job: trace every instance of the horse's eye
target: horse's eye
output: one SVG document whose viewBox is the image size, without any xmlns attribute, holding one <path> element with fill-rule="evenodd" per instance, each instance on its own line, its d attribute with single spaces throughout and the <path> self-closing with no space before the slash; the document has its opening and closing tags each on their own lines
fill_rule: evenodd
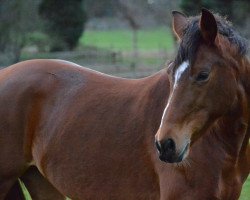
<svg viewBox="0 0 250 200">
<path fill-rule="evenodd" d="M 209 72 L 207 71 L 203 71 L 201 72 L 197 75 L 196 80 L 198 82 L 203 82 L 208 80 L 209 76 Z"/>
</svg>

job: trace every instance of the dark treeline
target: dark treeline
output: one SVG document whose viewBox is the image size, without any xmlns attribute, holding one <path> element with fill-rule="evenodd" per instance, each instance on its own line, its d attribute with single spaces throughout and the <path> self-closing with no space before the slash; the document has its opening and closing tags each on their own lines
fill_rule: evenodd
<svg viewBox="0 0 250 200">
<path fill-rule="evenodd" d="M 250 8 L 249 0 L 178 0 L 180 1 L 171 0 L 82 0 L 0 0 L 0 65 L 4 65 L 16 62 L 19 60 L 23 47 L 31 45 L 37 46 L 40 51 L 58 51 L 73 50 L 78 44 L 79 39 L 83 34 L 85 25 L 87 21 L 96 18 L 114 17 L 127 22 L 128 26 L 134 33 L 134 40 L 137 40 L 136 31 L 142 27 L 154 25 L 162 26 L 169 26 L 171 22 L 171 10 L 181 10 L 188 15 L 195 15 L 199 14 L 201 7 L 205 7 L 211 10 L 229 18 L 243 34 L 249 38 L 250 32 L 250 16 L 249 12 Z"/>
<path fill-rule="evenodd" d="M 44 29 L 46 33 L 50 36 L 50 50 L 53 51 L 71 50 L 75 48 L 79 39 L 81 36 L 84 29 L 84 25 L 87 20 L 85 11 L 84 6 L 84 0 L 43 0 L 39 5 L 39 15 L 43 19 L 44 23 Z"/>
<path fill-rule="evenodd" d="M 249 0 L 219 0 L 221 1 L 215 0 L 191 0 L 193 1 L 187 0 L 183 0 L 180 2 L 180 6 L 184 12 L 190 15 L 196 15 L 198 10 L 199 11 L 201 7 L 204 7 L 211 10 L 216 13 L 218 13 L 226 17 L 235 24 L 239 26 L 243 26 L 246 24 L 246 20 L 250 15 L 249 11 L 250 9 L 250 5 Z"/>
</svg>

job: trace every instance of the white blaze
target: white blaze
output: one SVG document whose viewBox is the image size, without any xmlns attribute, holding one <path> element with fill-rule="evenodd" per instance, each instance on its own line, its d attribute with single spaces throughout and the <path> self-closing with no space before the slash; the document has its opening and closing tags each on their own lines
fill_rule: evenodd
<svg viewBox="0 0 250 200">
<path fill-rule="evenodd" d="M 164 110 L 161 121 L 160 128 L 161 128 L 163 123 L 163 119 L 168 109 L 169 105 L 172 100 L 173 94 L 176 88 L 181 77 L 185 71 L 188 67 L 189 65 L 189 61 L 184 61 L 177 69 L 175 72 L 174 79 L 174 84 L 172 92 L 169 97 L 168 102 Z"/>
<path fill-rule="evenodd" d="M 175 73 L 174 90 L 176 86 L 177 86 L 178 82 L 182 75 L 184 71 L 188 68 L 189 64 L 189 62 L 188 61 L 184 61 L 177 69 Z"/>
</svg>

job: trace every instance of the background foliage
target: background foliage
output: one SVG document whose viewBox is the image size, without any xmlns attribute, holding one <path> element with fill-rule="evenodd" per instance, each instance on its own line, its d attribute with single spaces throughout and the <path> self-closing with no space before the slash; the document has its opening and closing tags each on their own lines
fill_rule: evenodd
<svg viewBox="0 0 250 200">
<path fill-rule="evenodd" d="M 131 50 L 135 58 L 139 54 L 140 48 L 138 44 L 140 37 L 137 32 L 139 30 L 149 30 L 158 29 L 162 27 L 169 27 L 171 24 L 171 10 L 182 10 L 188 15 L 195 15 L 199 14 L 201 7 L 205 7 L 215 12 L 228 17 L 235 25 L 242 34 L 249 38 L 250 34 L 250 16 L 249 12 L 250 8 L 249 0 L 176 0 L 139 0 L 135 1 L 131 0 L 10 0 L 0 0 L 0 66 L 4 66 L 19 61 L 28 50 L 35 50 L 39 52 L 62 51 L 70 51 L 78 49 L 87 50 L 91 43 L 83 38 L 85 27 L 88 34 L 95 30 L 100 31 L 117 30 L 122 30 L 131 31 Z M 104 47 L 109 50 L 112 49 L 112 43 L 109 48 Z M 79 41 L 80 37 L 84 43 Z"/>
<path fill-rule="evenodd" d="M 71 50 L 76 47 L 78 41 L 81 36 L 84 29 L 84 25 L 86 21 L 86 16 L 84 8 L 83 0 L 63 0 L 65 1 L 57 0 L 43 0 L 39 5 L 39 13 L 44 21 L 44 28 L 45 32 L 49 35 L 50 41 L 50 50 L 53 51 Z"/>
</svg>

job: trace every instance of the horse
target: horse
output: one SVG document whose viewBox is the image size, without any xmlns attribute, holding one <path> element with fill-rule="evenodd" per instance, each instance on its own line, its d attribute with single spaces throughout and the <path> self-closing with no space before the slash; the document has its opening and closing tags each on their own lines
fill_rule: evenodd
<svg viewBox="0 0 250 200">
<path fill-rule="evenodd" d="M 173 11 L 173 30 L 179 40 L 179 46 L 176 58 L 163 69 L 151 76 L 139 79 L 128 79 L 109 76 L 80 66 L 69 61 L 41 59 L 25 61 L 15 64 L 0 71 L 0 128 L 0 200 L 11 199 L 7 196 L 16 190 L 18 177 L 25 184 L 33 199 L 52 199 L 61 200 L 66 196 L 72 199 L 147 199 L 174 200 L 213 199 L 234 200 L 239 198 L 242 186 L 250 171 L 249 119 L 250 83 L 250 65 L 247 55 L 247 43 L 232 27 L 226 20 L 203 8 L 200 16 L 189 18 L 179 12 Z"/>
</svg>

